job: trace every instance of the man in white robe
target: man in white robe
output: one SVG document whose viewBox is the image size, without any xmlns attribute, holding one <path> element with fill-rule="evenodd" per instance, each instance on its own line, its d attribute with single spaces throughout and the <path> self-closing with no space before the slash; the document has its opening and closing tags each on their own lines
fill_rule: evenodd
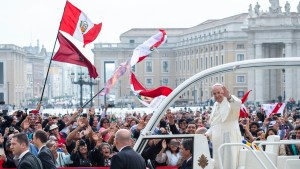
<svg viewBox="0 0 300 169">
<path fill-rule="evenodd" d="M 216 102 L 213 107 L 211 116 L 210 117 L 210 129 L 206 133 L 207 137 L 208 135 L 212 141 L 213 147 L 213 158 L 215 161 L 215 169 L 219 169 L 220 165 L 218 155 L 218 149 L 221 144 L 226 143 L 242 143 L 242 139 L 238 121 L 239 117 L 239 113 L 241 104 L 241 100 L 234 96 L 230 94 L 226 87 L 220 84 L 215 84 L 212 88 L 213 95 Z M 224 169 L 236 169 L 238 165 L 238 156 L 240 147 L 234 146 L 231 147 L 225 146 L 221 152 L 222 156 L 222 163 Z"/>
</svg>

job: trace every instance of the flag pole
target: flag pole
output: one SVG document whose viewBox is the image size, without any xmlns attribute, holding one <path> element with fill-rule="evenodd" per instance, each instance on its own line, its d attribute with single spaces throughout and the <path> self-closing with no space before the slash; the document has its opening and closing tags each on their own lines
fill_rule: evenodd
<svg viewBox="0 0 300 169">
<path fill-rule="evenodd" d="M 98 95 L 106 88 L 102 88 L 98 93 L 97 91 L 97 95 L 96 93 L 90 100 L 85 103 L 82 107 L 83 108 L 88 104 Z"/>
<path fill-rule="evenodd" d="M 62 20 L 63 16 L 64 13 L 66 8 L 67 0 L 66 1 L 65 6 L 63 12 L 59 26 L 57 33 L 57 34 L 54 45 L 50 59 L 50 60 L 47 71 L 44 83 L 42 92 L 41 97 L 39 103 L 40 105 L 42 102 L 42 101 L 45 89 L 46 83 L 48 78 L 49 72 L 51 66 L 52 60 L 54 53 L 55 47 L 58 39 L 58 35 Z M 41 106 L 38 106 L 38 110 L 40 107 Z"/>
</svg>

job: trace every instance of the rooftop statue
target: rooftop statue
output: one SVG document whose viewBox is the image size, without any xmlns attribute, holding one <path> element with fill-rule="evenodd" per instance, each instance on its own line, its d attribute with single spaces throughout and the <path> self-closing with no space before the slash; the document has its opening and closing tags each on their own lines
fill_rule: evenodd
<svg viewBox="0 0 300 169">
<path fill-rule="evenodd" d="M 254 16 L 253 15 L 252 4 L 250 4 L 249 7 L 248 12 L 250 17 Z"/>
<path fill-rule="evenodd" d="M 286 14 L 290 14 L 290 9 L 291 7 L 289 2 L 287 1 L 286 0 L 285 9 Z"/>
<path fill-rule="evenodd" d="M 254 9 L 256 15 L 259 16 L 260 14 L 260 10 L 259 12 L 260 5 L 257 3 L 259 2 L 257 2 Z"/>
<path fill-rule="evenodd" d="M 277 13 L 277 14 L 281 13 L 281 8 L 279 4 L 279 0 L 269 0 L 269 1 L 271 5 L 271 7 L 269 7 L 269 12 L 272 13 Z"/>
</svg>

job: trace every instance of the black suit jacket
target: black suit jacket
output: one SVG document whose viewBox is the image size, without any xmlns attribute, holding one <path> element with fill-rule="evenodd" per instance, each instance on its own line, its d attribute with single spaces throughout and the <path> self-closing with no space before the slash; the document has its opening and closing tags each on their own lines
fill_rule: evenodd
<svg viewBox="0 0 300 169">
<path fill-rule="evenodd" d="M 112 157 L 110 169 L 146 169 L 146 166 L 145 161 L 141 155 L 136 152 L 129 146 L 125 147 L 122 150 Z"/>
<path fill-rule="evenodd" d="M 55 160 L 53 155 L 50 149 L 45 146 L 43 147 L 42 147 L 37 156 L 40 160 L 42 164 L 44 169 L 56 169 Z"/>
<path fill-rule="evenodd" d="M 17 169 L 43 169 L 43 167 L 41 161 L 31 153 L 29 152 L 25 154 L 20 160 L 18 164 Z"/>
<path fill-rule="evenodd" d="M 191 158 L 191 159 L 187 161 L 185 160 L 180 168 L 181 169 L 192 169 L 193 167 L 193 158 Z"/>
</svg>

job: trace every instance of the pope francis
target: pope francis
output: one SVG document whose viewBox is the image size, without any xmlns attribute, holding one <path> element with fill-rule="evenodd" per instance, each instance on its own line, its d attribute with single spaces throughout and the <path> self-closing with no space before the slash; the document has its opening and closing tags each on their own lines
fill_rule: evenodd
<svg viewBox="0 0 300 169">
<path fill-rule="evenodd" d="M 238 122 L 241 103 L 241 100 L 235 96 L 231 95 L 225 86 L 221 84 L 216 84 L 212 86 L 212 90 L 214 97 L 215 101 L 210 118 L 210 128 L 205 135 L 209 136 L 212 141 L 213 147 L 213 157 L 215 161 L 215 169 L 219 169 L 220 167 L 218 156 L 218 149 L 221 144 L 226 143 L 242 143 L 241 133 Z M 236 169 L 238 162 L 238 156 L 240 147 L 235 146 L 231 147 L 227 146 L 223 148 L 222 155 L 222 163 L 224 169 Z"/>
</svg>

